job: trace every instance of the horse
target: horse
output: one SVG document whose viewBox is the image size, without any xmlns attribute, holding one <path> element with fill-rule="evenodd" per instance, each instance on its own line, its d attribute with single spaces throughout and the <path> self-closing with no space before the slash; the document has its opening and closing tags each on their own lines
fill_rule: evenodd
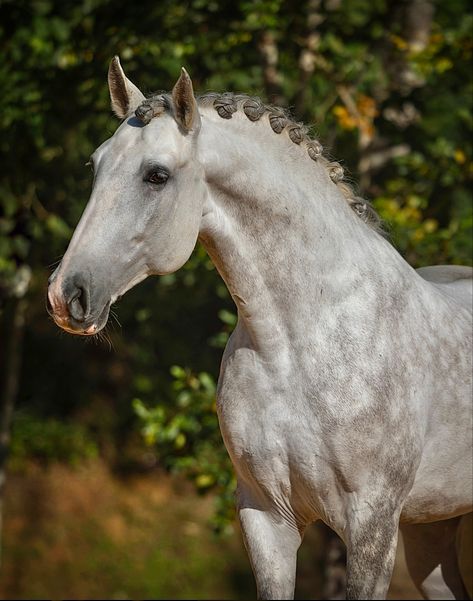
<svg viewBox="0 0 473 601">
<path fill-rule="evenodd" d="M 223 354 L 217 390 L 217 407 L 220 429 L 237 477 L 237 513 L 260 599 L 291 599 L 294 594 L 297 552 L 307 525 L 321 519 L 347 544 L 347 599 L 381 599 L 386 597 L 394 564 L 399 528 L 403 531 L 408 571 L 426 598 L 465 598 L 466 592 L 459 568 L 456 537 L 462 518 L 472 513 L 472 383 L 471 379 L 472 269 L 464 266 L 432 266 L 415 271 L 380 232 L 377 215 L 369 203 L 355 196 L 340 164 L 326 159 L 320 142 L 309 137 L 304 126 L 293 121 L 286 112 L 246 95 L 208 93 L 196 98 L 189 74 L 183 69 L 171 93 L 146 97 L 126 76 L 117 56 L 110 63 L 108 78 L 112 107 L 122 124 L 92 155 L 94 181 L 90 199 L 61 262 L 49 280 L 48 308 L 57 325 L 73 334 L 95 336 L 106 324 L 110 307 L 118 298 L 149 275 L 173 273 L 187 261 L 198 239 L 204 246 L 235 302 L 239 319 Z"/>
</svg>

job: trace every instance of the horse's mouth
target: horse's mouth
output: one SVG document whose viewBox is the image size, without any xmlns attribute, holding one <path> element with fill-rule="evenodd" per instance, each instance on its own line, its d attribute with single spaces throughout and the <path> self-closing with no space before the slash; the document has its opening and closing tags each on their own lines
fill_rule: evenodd
<svg viewBox="0 0 473 601">
<path fill-rule="evenodd" d="M 109 301 L 104 307 L 100 314 L 95 317 L 90 316 L 85 321 L 79 321 L 73 318 L 71 315 L 63 316 L 58 315 L 53 312 L 50 313 L 56 324 L 62 329 L 71 334 L 83 336 L 91 336 L 95 335 L 103 329 L 107 323 L 111 304 Z"/>
</svg>

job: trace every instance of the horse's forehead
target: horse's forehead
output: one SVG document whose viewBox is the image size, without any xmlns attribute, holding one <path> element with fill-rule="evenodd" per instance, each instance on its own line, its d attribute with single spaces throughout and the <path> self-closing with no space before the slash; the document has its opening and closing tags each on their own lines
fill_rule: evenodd
<svg viewBox="0 0 473 601">
<path fill-rule="evenodd" d="M 177 127 L 173 127 L 174 123 L 173 119 L 167 119 L 163 117 L 154 120 L 145 126 L 138 126 L 131 120 L 123 122 L 116 131 L 113 136 L 104 142 L 96 151 L 98 155 L 122 155 L 131 152 L 139 156 L 145 153 L 160 154 L 176 153 L 179 149 L 183 142 L 182 137 Z"/>
</svg>

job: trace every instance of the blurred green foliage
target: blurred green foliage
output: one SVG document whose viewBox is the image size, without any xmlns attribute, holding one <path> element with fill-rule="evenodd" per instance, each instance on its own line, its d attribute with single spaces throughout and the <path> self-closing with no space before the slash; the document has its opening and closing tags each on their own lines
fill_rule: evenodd
<svg viewBox="0 0 473 601">
<path fill-rule="evenodd" d="M 2 155 L 0 189 L 0 310 L 4 320 L 21 270 L 28 266 L 34 276 L 27 296 L 29 305 L 19 404 L 43 419 L 77 419 L 93 431 L 102 453 L 115 462 L 125 452 L 138 415 L 147 442 L 155 451 L 157 461 L 168 469 L 187 472 L 199 489 L 220 491 L 219 527 L 225 522 L 235 483 L 220 437 L 214 406 L 215 386 L 221 351 L 235 322 L 233 306 L 226 289 L 200 245 L 184 268 L 175 274 L 148 281 L 127 295 L 116 310 L 122 328 L 108 331 L 113 350 L 60 335 L 44 313 L 46 278 L 62 253 L 86 203 L 92 181 L 84 164 L 93 150 L 116 129 L 116 122 L 110 111 L 106 75 L 109 59 L 119 53 L 128 76 L 145 92 L 171 88 L 183 64 L 191 73 L 196 91 L 242 91 L 292 106 L 297 118 L 316 126 L 317 134 L 333 156 L 340 158 L 383 217 L 394 244 L 411 264 L 453 263 L 472 264 L 471 180 L 472 14 L 468 1 L 431 2 L 432 18 L 425 28 L 421 44 L 405 24 L 412 3 L 383 0 L 307 0 L 296 4 L 281 0 L 196 0 L 129 3 L 122 0 L 4 0 L 0 6 L 0 150 Z M 26 445 L 28 427 L 63 450 L 64 439 L 56 422 L 17 423 L 13 452 L 55 453 Z M 273 84 L 268 81 L 268 51 L 275 59 Z M 0 359 L 4 364 L 7 345 L 1 344 Z"/>
<path fill-rule="evenodd" d="M 219 533 L 226 530 L 233 516 L 234 494 L 236 482 L 228 456 L 222 446 L 216 415 L 216 390 L 215 379 L 209 374 L 205 372 L 194 374 L 189 370 L 175 365 L 171 367 L 175 399 L 173 404 L 162 402 L 149 408 L 137 397 L 132 402 L 136 413 L 143 422 L 142 432 L 148 445 L 157 447 L 157 457 L 161 464 L 171 471 L 177 473 L 183 473 L 192 479 L 198 492 L 205 492 L 211 489 L 216 492 L 216 510 L 213 520 L 213 526 Z"/>
<path fill-rule="evenodd" d="M 45 465 L 55 462 L 61 462 L 75 467 L 84 461 L 98 456 L 98 448 L 96 442 L 84 426 L 79 424 L 51 418 L 43 419 L 25 412 L 21 412 L 14 418 L 11 447 L 12 465 L 15 469 L 21 469 L 29 460 L 36 460 Z"/>
</svg>

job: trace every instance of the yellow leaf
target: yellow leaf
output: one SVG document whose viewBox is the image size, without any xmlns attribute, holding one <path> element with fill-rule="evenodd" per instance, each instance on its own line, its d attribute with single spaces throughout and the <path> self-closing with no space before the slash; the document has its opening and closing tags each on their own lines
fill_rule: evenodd
<svg viewBox="0 0 473 601">
<path fill-rule="evenodd" d="M 408 44 L 404 39 L 397 35 L 393 34 L 390 37 L 394 45 L 400 50 L 405 50 L 408 48 Z"/>
<path fill-rule="evenodd" d="M 176 438 L 174 442 L 174 445 L 176 449 L 180 449 L 183 448 L 186 443 L 186 437 L 183 433 L 179 433 Z"/>
<path fill-rule="evenodd" d="M 442 73 L 452 68 L 453 67 L 453 63 L 449 58 L 443 57 L 436 61 L 436 69 L 438 73 Z"/>
<path fill-rule="evenodd" d="M 463 150 L 458 148 L 457 148 L 454 153 L 454 158 L 456 162 L 460 164 L 464 164 L 466 161 L 466 156 Z"/>
<path fill-rule="evenodd" d="M 332 110 L 334 114 L 337 118 L 339 125 L 344 129 L 353 129 L 357 126 L 357 122 L 354 118 L 350 116 L 346 108 L 340 105 L 336 105 Z"/>
<path fill-rule="evenodd" d="M 438 222 L 434 219 L 428 219 L 423 223 L 424 231 L 427 233 L 432 233 L 436 231 L 438 226 Z"/>
<path fill-rule="evenodd" d="M 377 109 L 375 100 L 372 98 L 361 93 L 358 97 L 356 102 L 358 110 L 360 114 L 368 118 L 372 119 L 378 115 L 378 111 Z"/>
<path fill-rule="evenodd" d="M 201 474 L 196 478 L 195 482 L 198 488 L 206 488 L 210 486 L 214 483 L 214 479 L 212 475 L 208 474 Z"/>
</svg>

